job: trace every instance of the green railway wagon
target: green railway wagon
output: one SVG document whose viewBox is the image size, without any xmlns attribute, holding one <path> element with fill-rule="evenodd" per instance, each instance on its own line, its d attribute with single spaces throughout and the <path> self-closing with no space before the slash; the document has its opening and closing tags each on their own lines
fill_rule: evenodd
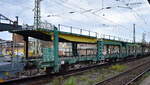
<svg viewBox="0 0 150 85">
<path fill-rule="evenodd" d="M 148 54 L 150 50 L 149 49 L 147 46 L 141 46 L 140 44 L 136 43 L 126 42 L 119 40 L 112 39 L 98 38 L 97 35 L 93 37 L 94 36 L 90 36 L 92 33 L 89 31 L 88 30 L 89 35 L 84 35 L 82 34 L 83 30 L 84 29 L 79 29 L 80 33 L 73 33 L 72 30 L 73 30 L 71 27 L 71 32 L 65 32 L 61 31 L 56 27 L 54 25 L 54 27 L 49 30 L 50 29 L 41 29 L 31 30 L 15 31 L 13 32 L 23 36 L 26 43 L 26 57 L 27 61 L 31 61 L 27 58 L 29 57 L 28 52 L 28 37 L 31 37 L 39 39 L 44 41 L 51 42 L 52 42 L 52 46 L 50 47 L 43 47 L 42 50 L 42 57 L 41 55 L 40 59 L 34 59 L 34 61 L 38 67 L 42 69 L 44 68 L 48 70 L 49 71 L 55 72 L 59 72 L 62 68 L 69 69 L 65 67 L 69 67 L 69 68 L 81 66 L 82 67 L 81 65 L 86 66 L 97 63 L 99 63 L 102 61 L 112 60 L 116 61 L 118 59 L 123 59 L 127 57 L 140 55 L 142 51 L 143 56 L 144 54 Z"/>
</svg>

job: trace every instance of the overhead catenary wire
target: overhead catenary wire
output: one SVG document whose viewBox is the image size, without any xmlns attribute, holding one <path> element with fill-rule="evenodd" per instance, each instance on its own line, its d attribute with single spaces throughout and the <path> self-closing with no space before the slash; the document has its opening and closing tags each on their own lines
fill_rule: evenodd
<svg viewBox="0 0 150 85">
<path fill-rule="evenodd" d="M 130 2 L 121 2 L 126 6 L 122 8 L 127 8 L 132 12 L 134 17 L 138 19 L 136 20 L 140 19 L 138 20 L 144 21 L 142 22 L 146 25 L 148 25 L 145 19 L 135 10 L 134 9 L 134 8 L 129 5 L 131 4 L 132 5 L 136 5 L 143 4 L 143 2 L 139 2 L 135 1 L 133 3 L 133 0 L 130 4 Z M 138 25 L 140 24 L 135 24 Z M 144 29 L 144 31 L 145 31 L 145 30 Z"/>
<path fill-rule="evenodd" d="M 135 8 L 133 8 L 128 5 L 126 5 L 129 9 L 130 7 L 131 12 L 135 13 L 133 14 L 135 18 L 139 17 L 137 18 L 144 22 L 145 25 L 150 26 L 146 23 L 148 22 L 144 19 L 146 18 L 144 18 L 135 10 L 133 9 Z M 136 0 L 135 4 L 137 1 L 138 0 Z M 126 4 L 125 2 L 124 4 Z M 138 23 L 137 25 L 139 25 Z M 144 29 L 144 31 L 145 31 L 145 30 Z"/>
<path fill-rule="evenodd" d="M 119 23 L 116 23 L 106 18 L 100 16 L 91 12 L 90 11 L 91 14 L 99 18 L 103 18 L 103 19 L 108 21 L 106 22 L 109 22 L 117 24 Z M 87 11 L 88 10 L 74 5 L 69 5 L 69 7 L 73 8 L 76 7 L 83 10 L 83 11 Z M 120 27 L 127 29 L 129 29 L 127 27 L 120 25 Z M 66 4 L 62 4 L 65 6 L 66 8 Z M 68 7 L 68 3 L 67 6 Z M 72 6 L 73 6 L 74 7 L 72 7 Z"/>
<path fill-rule="evenodd" d="M 83 14 L 90 11 L 91 10 L 85 10 L 87 9 L 83 10 L 83 8 L 78 9 L 80 8 L 77 9 L 80 10 L 82 9 L 82 11 L 76 11 L 70 12 L 73 14 L 78 13 L 87 17 L 88 19 L 89 17 L 85 15 Z M 69 5 L 63 4 L 57 1 L 53 1 L 60 6 L 61 6 L 65 7 L 69 9 L 73 9 L 75 8 Z M 97 21 L 96 22 L 102 25 L 104 25 L 104 23 L 101 23 Z M 64 14 L 66 13 L 62 14 L 63 15 L 60 14 L 59 16 L 65 15 Z M 68 18 L 67 16 L 66 19 Z M 70 17 L 70 19 L 71 19 L 71 18 Z M 73 19 L 72 18 L 72 20 L 73 20 Z"/>
<path fill-rule="evenodd" d="M 86 11 L 81 13 L 81 12 L 75 11 L 77 12 L 82 14 L 82 13 L 84 14 L 85 13 L 90 13 L 95 16 L 100 18 L 104 18 L 103 19 L 108 21 L 109 22 L 117 24 L 119 23 L 115 23 L 115 22 L 103 17 L 98 15 L 99 14 L 92 13 L 92 11 L 88 9 L 83 8 L 73 4 L 73 5 L 68 4 L 68 2 L 66 5 L 65 1 L 61 0 L 62 1 L 64 2 L 61 3 L 57 1 L 55 1 L 56 3 L 64 7 L 69 9 L 73 9 L 74 11 L 74 9 L 79 10 Z M 118 25 L 119 26 L 123 28 L 128 29 L 127 27 L 120 25 L 122 26 Z M 88 14 L 88 16 L 89 16 L 89 15 Z"/>
<path fill-rule="evenodd" d="M 143 24 L 147 24 L 145 20 L 146 19 L 142 19 L 144 18 L 131 7 L 128 5 L 126 4 L 130 4 L 130 2 L 126 3 L 127 2 L 123 2 L 125 5 L 127 7 L 138 17 L 145 23 Z M 131 0 L 129 0 L 129 1 L 130 1 Z M 136 0 L 136 2 L 137 2 L 137 1 Z M 136 3 L 135 2 L 135 4 L 136 4 Z M 136 17 L 135 16 L 135 18 L 136 18 Z"/>
<path fill-rule="evenodd" d="M 128 28 L 113 21 L 103 17 L 91 12 L 92 11 L 88 12 L 91 13 L 93 15 L 105 20 L 112 23 L 117 24 L 122 27 L 128 29 Z M 87 9 L 80 7 L 74 4 L 71 5 L 69 4 L 64 3 L 65 8 L 67 5 L 73 8 L 77 8 L 84 11 L 87 11 Z"/>
<path fill-rule="evenodd" d="M 70 6 L 70 4 L 63 3 L 57 2 L 58 3 L 60 4 L 58 5 L 62 4 L 65 8 L 67 5 L 67 9 L 68 8 L 74 9 L 74 6 Z M 82 11 L 87 11 L 89 9 L 85 9 L 81 7 L 76 6 L 80 11 L 82 8 Z M 95 14 L 92 14 L 90 11 L 89 13 L 95 16 Z M 96 17 L 100 18 L 97 14 Z M 112 23 L 112 21 L 109 21 L 110 22 Z M 108 20 L 106 20 L 107 21 L 108 23 Z M 124 28 L 123 26 L 122 28 Z M 126 27 L 125 29 L 127 29 Z M 62 2 L 63 2 L 63 1 L 62 0 Z M 113 21 L 113 23 L 114 23 L 114 22 Z"/>
<path fill-rule="evenodd" d="M 65 4 L 60 3 L 58 4 L 62 4 L 65 8 L 67 5 L 67 9 L 69 7 L 70 8 L 74 8 L 75 7 L 81 10 L 82 8 L 83 11 L 87 11 L 87 9 L 84 9 L 84 8 L 73 5 L 68 4 L 64 3 Z M 100 17 L 104 19 L 105 21 L 106 19 L 108 23 L 109 22 L 117 24 L 119 23 L 116 23 L 106 18 L 100 16 L 96 14 L 93 14 L 92 12 L 88 12 L 95 16 L 100 18 Z M 129 29 L 127 27 L 120 25 L 120 27 L 127 29 Z"/>
</svg>

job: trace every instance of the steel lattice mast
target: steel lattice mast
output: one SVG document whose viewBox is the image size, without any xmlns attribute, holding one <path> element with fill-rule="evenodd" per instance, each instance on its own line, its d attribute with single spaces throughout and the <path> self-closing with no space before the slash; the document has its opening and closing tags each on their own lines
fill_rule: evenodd
<svg viewBox="0 0 150 85">
<path fill-rule="evenodd" d="M 34 29 L 37 29 L 41 27 L 41 13 L 40 4 L 42 0 L 35 0 L 35 4 L 34 13 Z M 40 49 L 41 51 L 40 41 L 38 40 L 34 40 L 34 45 L 33 49 L 34 47 L 33 51 L 34 49 L 34 54 L 37 55 L 41 53 Z"/>
<path fill-rule="evenodd" d="M 40 6 L 40 2 L 43 0 L 35 0 L 35 4 L 34 13 L 34 27 L 35 29 L 40 28 L 41 22 L 41 15 Z"/>
</svg>

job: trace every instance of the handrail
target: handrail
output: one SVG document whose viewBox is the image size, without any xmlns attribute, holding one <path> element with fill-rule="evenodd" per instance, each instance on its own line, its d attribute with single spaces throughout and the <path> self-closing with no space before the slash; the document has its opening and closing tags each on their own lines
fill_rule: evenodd
<svg viewBox="0 0 150 85">
<path fill-rule="evenodd" d="M 89 30 L 83 29 L 76 27 L 75 27 L 64 25 L 59 24 L 58 27 L 59 32 L 60 31 L 64 31 L 77 34 L 89 36 L 93 37 L 97 37 L 98 33 L 96 32 L 91 31 Z M 68 30 L 63 30 L 66 28 L 67 29 L 68 27 Z M 73 30 L 74 30 L 74 31 L 73 32 Z M 76 31 L 76 32 L 75 33 L 75 31 Z"/>
<path fill-rule="evenodd" d="M 77 34 L 87 36 L 93 37 L 106 39 L 119 41 L 130 42 L 134 42 L 132 40 L 126 39 L 120 37 L 109 35 L 104 34 L 100 34 L 100 33 L 89 30 L 84 29 L 76 27 L 66 25 L 58 24 L 58 31 L 72 33 L 73 34 Z M 50 24 L 52 23 L 45 22 L 41 22 L 41 24 L 40 28 L 43 29 L 54 30 L 54 25 Z"/>
<path fill-rule="evenodd" d="M 14 21 L 13 21 L 5 16 L 1 14 L 0 15 L 0 22 L 1 24 L 3 20 L 4 21 L 6 22 L 4 23 L 9 22 L 9 24 L 14 24 Z"/>
<path fill-rule="evenodd" d="M 126 39 L 123 38 L 110 35 L 102 34 L 97 33 L 99 32 L 94 32 L 89 30 L 83 29 L 76 27 L 65 25 L 61 25 L 60 23 L 58 26 L 58 30 L 60 31 L 72 33 L 83 35 L 84 35 L 92 37 L 101 38 L 112 40 L 121 41 L 130 42 L 134 42 L 132 40 Z M 93 35 L 90 34 L 95 34 Z M 73 30 L 74 30 L 74 31 L 73 32 Z"/>
</svg>

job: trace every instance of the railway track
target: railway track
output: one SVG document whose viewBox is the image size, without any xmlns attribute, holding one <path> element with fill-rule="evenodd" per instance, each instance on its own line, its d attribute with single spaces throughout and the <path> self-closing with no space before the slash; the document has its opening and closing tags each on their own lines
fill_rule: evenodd
<svg viewBox="0 0 150 85">
<path fill-rule="evenodd" d="M 150 61 L 146 62 L 131 69 L 127 71 L 121 73 L 115 76 L 105 80 L 96 84 L 97 85 L 128 85 L 132 84 L 132 82 L 142 75 L 149 70 L 150 70 Z"/>
<path fill-rule="evenodd" d="M 17 85 L 17 83 L 28 82 L 36 81 L 38 83 L 34 84 L 35 85 L 40 82 L 41 83 L 41 81 L 38 82 L 39 78 L 40 79 L 44 80 L 42 82 L 47 82 L 47 80 L 46 79 L 55 77 L 60 76 L 68 77 L 74 75 L 82 73 L 94 68 L 98 68 L 97 67 L 101 68 L 109 66 L 110 64 L 110 63 L 102 63 L 104 64 L 95 65 L 88 67 L 87 67 L 80 69 L 73 70 L 66 72 L 62 73 L 58 73 L 46 75 L 41 75 L 26 77 L 22 78 L 18 78 L 4 82 L 5 83 L 0 83 L 0 85 L 2 84 L 3 85 Z M 111 63 L 112 64 L 121 63 L 119 64 L 132 61 L 136 61 L 136 59 L 131 59 L 124 61 L 125 62 L 120 61 L 112 63 Z"/>
<path fill-rule="evenodd" d="M 46 75 L 47 74 L 43 75 L 31 76 L 30 77 L 18 78 L 4 82 L 5 83 L 0 83 L 0 85 L 18 85 L 19 82 L 21 84 L 23 82 L 28 82 L 26 83 L 30 82 L 29 83 L 33 81 L 35 81 L 36 81 L 36 83 L 34 82 L 34 84 L 31 83 L 30 85 L 35 85 L 41 83 L 41 81 L 39 81 L 39 79 L 44 80 L 42 82 L 48 82 L 47 79 L 49 78 L 50 79 L 54 77 L 61 76 L 67 77 L 70 76 L 77 74 L 82 73 L 91 69 L 98 67 L 102 67 L 110 65 L 109 63 L 102 63 L 104 64 L 93 65 L 93 66 L 81 68 L 82 69 L 71 70 L 67 72 L 59 73 L 50 74 Z"/>
<path fill-rule="evenodd" d="M 96 65 L 80 69 L 68 71 L 69 72 L 59 73 L 52 74 L 46 75 L 41 75 L 28 77 L 24 78 L 20 78 L 8 81 L 0 84 L 1 85 L 20 85 L 25 82 L 26 84 L 23 85 L 42 85 L 42 83 L 46 82 L 50 82 L 48 81 L 54 77 L 61 76 L 67 77 L 82 73 L 87 71 L 91 69 L 99 67 L 99 68 L 106 67 L 110 65 L 109 63 L 104 63 L 102 64 Z M 140 60 L 141 59 L 131 59 L 124 61 L 119 61 L 111 64 L 117 64 L 115 63 L 119 64 L 126 63 L 133 61 L 132 62 Z M 118 85 L 116 84 L 110 84 L 113 85 Z M 106 85 L 108 85 L 107 83 Z"/>
<path fill-rule="evenodd" d="M 146 73 L 150 71 L 150 69 L 146 70 L 137 76 L 127 83 L 125 84 L 128 85 L 134 85 L 135 82 L 139 79 Z"/>
</svg>

